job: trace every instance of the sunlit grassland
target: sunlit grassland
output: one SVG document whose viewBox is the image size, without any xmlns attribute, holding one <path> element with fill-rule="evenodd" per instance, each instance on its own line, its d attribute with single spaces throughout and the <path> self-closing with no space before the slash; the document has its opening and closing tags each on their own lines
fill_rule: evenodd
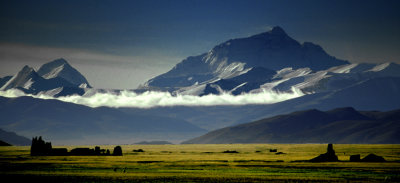
<svg viewBox="0 0 400 183">
<path fill-rule="evenodd" d="M 29 147 L 0 147 L 0 163 L 1 175 L 6 177 L 75 182 L 111 182 L 115 181 L 140 182 L 146 181 L 197 182 L 219 182 L 282 181 L 400 181 L 400 145 L 350 145 L 334 144 L 334 148 L 341 162 L 323 163 L 313 163 L 304 161 L 326 152 L 327 144 L 223 144 L 219 145 L 122 145 L 124 156 L 39 156 L 33 157 L 29 155 Z M 371 153 L 376 154 L 384 157 L 388 162 L 377 163 L 348 162 L 350 154 L 359 154 L 363 157 Z M 276 154 L 268 150 L 275 149 L 285 154 Z M 239 153 L 221 153 L 226 150 L 236 151 Z M 112 150 L 114 146 L 100 146 L 103 148 Z M 142 149 L 146 152 L 133 152 L 134 149 Z M 68 146 L 69 150 L 76 147 Z M 93 148 L 95 146 L 85 146 Z"/>
</svg>

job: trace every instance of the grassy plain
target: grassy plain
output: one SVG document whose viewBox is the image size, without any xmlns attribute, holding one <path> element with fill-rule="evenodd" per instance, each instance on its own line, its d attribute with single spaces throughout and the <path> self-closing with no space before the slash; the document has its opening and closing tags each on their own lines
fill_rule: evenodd
<svg viewBox="0 0 400 183">
<path fill-rule="evenodd" d="M 122 145 L 124 156 L 39 156 L 33 157 L 29 155 L 29 147 L 0 147 L 0 175 L 4 178 L 11 178 L 15 180 L 23 180 L 53 182 L 264 182 L 268 181 L 281 182 L 319 182 L 323 181 L 334 182 L 400 182 L 400 145 L 358 145 L 334 144 L 334 148 L 341 162 L 323 163 L 313 163 L 304 161 L 326 152 L 327 144 L 224 144 L 220 145 Z M 373 153 L 384 157 L 389 162 L 377 163 L 349 162 L 349 155 L 360 154 L 362 158 L 369 154 Z M 276 154 L 268 149 L 276 149 L 284 154 Z M 239 153 L 221 153 L 226 150 L 236 151 Z M 100 146 L 103 148 L 112 150 L 114 146 Z M 133 152 L 134 149 L 142 149 L 146 152 Z M 76 147 L 68 146 L 69 150 Z M 92 148 L 95 146 L 86 146 Z"/>
</svg>

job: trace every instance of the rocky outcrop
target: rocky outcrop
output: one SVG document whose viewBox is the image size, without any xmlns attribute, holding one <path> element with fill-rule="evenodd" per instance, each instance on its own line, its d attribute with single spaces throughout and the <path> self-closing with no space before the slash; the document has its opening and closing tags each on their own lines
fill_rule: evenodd
<svg viewBox="0 0 400 183">
<path fill-rule="evenodd" d="M 376 155 L 371 153 L 371 154 L 368 155 L 362 159 L 361 158 L 361 162 L 385 162 L 386 160 L 381 156 Z"/>
<path fill-rule="evenodd" d="M 123 149 L 119 146 L 117 146 L 114 148 L 113 155 L 116 156 L 122 156 L 123 155 L 122 150 Z"/>
<path fill-rule="evenodd" d="M 334 162 L 339 161 L 337 156 L 336 155 L 332 144 L 328 144 L 327 152 L 323 154 L 321 154 L 318 156 L 310 160 L 312 162 Z"/>
</svg>

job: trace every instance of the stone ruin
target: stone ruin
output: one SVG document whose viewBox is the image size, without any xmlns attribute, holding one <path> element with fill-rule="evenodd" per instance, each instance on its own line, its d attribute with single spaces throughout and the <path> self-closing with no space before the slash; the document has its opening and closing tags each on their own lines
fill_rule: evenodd
<svg viewBox="0 0 400 183">
<path fill-rule="evenodd" d="M 34 137 L 32 140 L 31 149 L 31 156 L 103 156 L 101 155 L 108 156 L 112 155 L 115 156 L 121 156 L 123 155 L 121 146 L 116 146 L 114 149 L 113 154 L 110 153 L 110 150 L 102 149 L 98 146 L 97 145 L 94 149 L 88 148 L 75 148 L 70 151 L 70 152 L 65 148 L 52 148 L 51 142 L 46 142 L 42 139 L 41 135 L 38 139 L 38 137 Z"/>
<path fill-rule="evenodd" d="M 332 144 L 328 144 L 327 152 L 316 157 L 308 161 L 313 162 L 335 162 L 339 161 L 337 156 L 336 155 L 334 149 L 333 151 L 333 146 Z M 359 154 L 355 155 L 350 155 L 350 162 L 385 162 L 386 160 L 381 156 L 376 155 L 374 154 L 370 154 L 365 157 L 362 159 L 361 159 Z"/>
<path fill-rule="evenodd" d="M 310 160 L 312 162 L 335 162 L 339 161 L 337 156 L 336 155 L 332 144 L 328 144 L 327 152 L 323 154 L 321 154 L 318 156 Z"/>
<path fill-rule="evenodd" d="M 42 139 L 41 135 L 39 138 L 36 137 L 32 139 L 31 150 L 31 155 L 34 156 L 47 155 L 51 155 L 52 153 L 52 147 L 51 142 L 46 142 L 43 140 Z"/>
</svg>

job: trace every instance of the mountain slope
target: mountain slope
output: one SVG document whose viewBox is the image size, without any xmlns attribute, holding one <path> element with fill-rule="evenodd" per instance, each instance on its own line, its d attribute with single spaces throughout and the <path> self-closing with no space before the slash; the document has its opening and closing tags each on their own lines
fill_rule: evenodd
<svg viewBox="0 0 400 183">
<path fill-rule="evenodd" d="M 6 76 L 2 78 L 0 78 L 0 88 L 8 82 L 12 77 L 13 76 Z"/>
<path fill-rule="evenodd" d="M 169 71 L 146 82 L 143 88 L 164 90 L 171 91 L 175 91 L 185 87 L 201 84 L 209 84 L 222 79 L 227 79 L 246 74 L 250 70 L 255 67 L 267 69 L 275 71 L 289 67 L 296 69 L 306 67 L 310 68 L 315 71 L 323 70 L 335 66 L 346 64 L 349 62 L 337 59 L 329 55 L 319 46 L 308 42 L 301 44 L 287 35 L 281 27 L 274 27 L 271 31 L 245 38 L 233 39 L 216 46 L 207 53 L 200 55 L 186 58 Z M 270 73 L 266 73 L 268 77 Z"/>
<path fill-rule="evenodd" d="M 336 90 L 309 94 L 296 98 L 273 104 L 257 105 L 221 106 L 184 106 L 156 107 L 148 109 L 128 108 L 119 109 L 129 113 L 131 111 L 136 113 L 149 114 L 156 114 L 166 116 L 173 116 L 177 118 L 184 119 L 189 122 L 202 128 L 209 130 L 214 130 L 225 127 L 239 124 L 264 118 L 296 111 L 311 109 L 328 110 L 335 108 L 339 108 L 351 106 L 358 110 L 377 110 L 384 111 L 400 109 L 400 95 L 398 95 L 400 86 L 400 78 L 396 77 L 381 77 L 379 78 L 373 78 L 359 83 L 355 83 L 345 88 Z"/>
<path fill-rule="evenodd" d="M 12 132 L 8 132 L 1 129 L 0 130 L 0 140 L 12 145 L 27 146 L 31 145 L 31 140 L 27 138 L 16 134 L 17 133 Z"/>
<path fill-rule="evenodd" d="M 188 57 L 178 64 L 168 72 L 154 78 L 145 83 L 141 90 L 157 90 L 168 91 L 176 95 L 196 95 L 201 96 L 211 94 L 218 94 L 227 93 L 235 95 L 239 95 L 242 93 L 258 93 L 266 91 L 293 92 L 293 90 L 300 91 L 306 94 L 325 92 L 335 92 L 367 81 L 371 79 L 385 77 L 400 77 L 400 65 L 392 63 L 372 64 L 351 64 L 346 61 L 337 59 L 329 55 L 319 46 L 309 42 L 301 44 L 287 35 L 280 27 L 275 27 L 271 31 L 245 38 L 235 39 L 229 40 L 215 47 L 207 53 L 197 56 Z"/>
<path fill-rule="evenodd" d="M 325 112 L 314 110 L 301 111 L 283 115 L 276 116 L 236 126 L 224 128 L 210 132 L 204 135 L 185 142 L 183 143 L 263 143 L 358 143 L 400 143 L 400 118 L 396 118 L 400 115 L 400 110 L 385 112 L 374 112 L 374 116 L 386 116 L 379 118 L 373 117 L 363 114 L 369 112 L 359 112 L 351 108 L 341 108 Z"/>
<path fill-rule="evenodd" d="M 44 136 L 59 144 L 104 143 L 132 143 L 139 140 L 161 140 L 159 139 L 174 141 L 202 134 L 204 130 L 181 119 L 160 116 L 156 114 L 147 115 L 139 113 L 126 113 L 117 109 L 103 107 L 97 108 L 92 108 L 75 104 L 62 102 L 57 100 L 47 100 L 37 99 L 30 97 L 8 98 L 0 97 L 0 127 L 7 130 L 16 132 L 25 136 Z"/>
</svg>

